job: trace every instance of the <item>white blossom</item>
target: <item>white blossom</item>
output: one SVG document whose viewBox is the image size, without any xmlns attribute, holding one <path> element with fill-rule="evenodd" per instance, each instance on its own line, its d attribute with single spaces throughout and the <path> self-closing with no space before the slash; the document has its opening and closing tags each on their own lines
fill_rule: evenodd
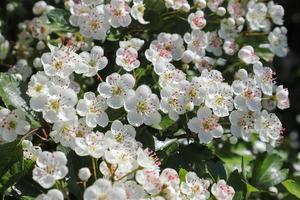
<svg viewBox="0 0 300 200">
<path fill-rule="evenodd" d="M 216 183 L 214 183 L 211 189 L 212 194 L 214 195 L 217 200 L 232 200 L 235 194 L 235 192 L 233 188 L 231 186 L 227 185 L 225 181 L 224 180 L 220 180 Z"/>
<path fill-rule="evenodd" d="M 47 194 L 41 194 L 36 197 L 36 200 L 63 200 L 64 198 L 63 194 L 60 190 L 54 189 L 52 189 L 48 191 Z"/>
<path fill-rule="evenodd" d="M 125 109 L 128 113 L 127 115 L 127 119 L 129 123 L 135 126 L 139 126 L 143 124 L 149 125 L 158 124 L 161 120 L 161 116 L 159 112 L 158 113 L 159 105 L 159 100 L 157 96 L 158 95 L 153 94 L 151 90 L 148 86 L 144 85 L 140 85 L 133 94 L 129 95 L 128 97 L 125 101 Z"/>
<path fill-rule="evenodd" d="M 91 52 L 90 53 L 86 52 L 82 52 L 79 54 L 82 58 L 87 64 L 85 70 L 84 67 L 86 66 L 82 66 L 80 65 L 79 67 L 83 68 L 81 72 L 84 74 L 82 75 L 89 77 L 94 76 L 96 75 L 98 71 L 103 69 L 107 66 L 108 62 L 107 58 L 104 55 L 104 53 L 102 47 L 98 46 L 94 46 L 91 50 Z"/>
<path fill-rule="evenodd" d="M 204 17 L 204 12 L 200 10 L 196 11 L 198 12 L 192 13 L 188 16 L 188 21 L 192 29 L 203 29 L 206 25 L 206 19 Z"/>
<path fill-rule="evenodd" d="M 86 118 L 86 124 L 90 127 L 94 128 L 98 125 L 102 127 L 106 127 L 109 121 L 107 113 L 105 112 L 108 107 L 105 98 L 99 95 L 96 96 L 93 92 L 88 92 L 84 94 L 84 98 L 79 100 L 76 108 L 77 112 L 80 116 L 85 116 Z"/>
<path fill-rule="evenodd" d="M 106 10 L 104 5 L 100 5 L 88 10 L 88 12 L 80 17 L 77 22 L 79 27 L 80 27 L 80 33 L 87 37 L 91 37 L 96 40 L 104 40 L 106 36 L 106 34 L 110 28 L 110 24 L 108 20 L 109 14 Z"/>
<path fill-rule="evenodd" d="M 98 93 L 99 91 L 100 95 L 107 99 L 107 105 L 115 109 L 122 107 L 124 105 L 124 101 L 125 99 L 131 91 L 135 84 L 135 80 L 134 77 L 130 74 L 125 73 L 127 74 L 119 75 L 118 73 L 114 73 L 108 76 L 107 75 L 106 81 L 99 84 L 98 89 Z"/>
<path fill-rule="evenodd" d="M 208 190 L 210 183 L 209 181 L 204 179 L 200 179 L 196 174 L 195 172 L 188 172 L 185 177 L 185 181 L 181 183 L 181 185 L 180 189 L 182 193 L 186 195 L 188 199 L 193 200 L 205 200 L 209 198 L 210 196 L 210 194 Z"/>
<path fill-rule="evenodd" d="M 84 192 L 83 200 L 88 200 L 102 199 L 109 200 L 117 200 L 115 199 L 122 200 L 126 200 L 126 194 L 125 190 L 121 187 L 120 186 L 112 185 L 112 184 L 109 180 L 105 179 L 99 179 L 92 184 L 94 185 L 89 186 Z"/>
<path fill-rule="evenodd" d="M 143 0 L 133 0 L 133 5 L 131 9 L 131 15 L 134 19 L 138 20 L 139 23 L 144 24 L 148 24 L 149 22 L 150 21 L 145 21 L 144 19 L 145 3 L 144 5 Z"/>
<path fill-rule="evenodd" d="M 110 23 L 112 27 L 116 28 L 121 26 L 122 27 L 128 27 L 131 22 L 130 12 L 130 8 L 126 2 L 124 1 L 126 0 L 112 0 L 108 6 L 108 10 L 110 11 L 110 15 L 109 22 Z"/>
<path fill-rule="evenodd" d="M 11 111 L 8 109 L 4 108 L 0 108 L 0 139 L 6 142 L 11 142 L 15 140 L 18 136 L 19 135 L 23 135 L 27 133 L 30 129 L 30 124 L 27 122 L 25 117 L 25 113 L 18 109 L 16 109 Z"/>
<path fill-rule="evenodd" d="M 223 134 L 224 131 L 221 125 L 218 123 L 219 119 L 216 115 L 212 114 L 212 112 L 209 108 L 205 107 L 201 107 L 197 112 L 197 117 L 195 117 L 189 120 L 188 124 L 188 128 L 193 132 L 197 133 L 199 138 L 199 142 L 207 144 L 207 143 L 211 142 L 213 138 L 220 138 Z"/>
<path fill-rule="evenodd" d="M 258 60 L 259 62 L 259 57 L 256 55 L 253 47 L 249 45 L 243 47 L 239 50 L 238 55 L 238 56 L 244 63 L 249 64 L 253 64 L 257 62 Z"/>
<path fill-rule="evenodd" d="M 44 152 L 40 153 L 37 159 L 35 168 L 33 170 L 33 180 L 34 180 L 39 183 L 42 187 L 47 189 L 52 187 L 56 181 L 62 179 L 66 176 L 68 172 L 68 168 L 66 167 L 67 161 L 67 159 L 64 153 L 57 151 L 52 153 L 47 151 L 42 151 Z"/>
</svg>

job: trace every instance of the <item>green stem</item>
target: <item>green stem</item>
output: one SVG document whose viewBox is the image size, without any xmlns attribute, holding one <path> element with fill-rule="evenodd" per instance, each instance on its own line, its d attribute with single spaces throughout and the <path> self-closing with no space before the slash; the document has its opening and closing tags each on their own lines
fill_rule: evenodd
<svg viewBox="0 0 300 200">
<path fill-rule="evenodd" d="M 97 159 L 92 157 L 92 161 L 93 173 L 95 181 L 97 180 L 97 171 L 96 167 Z"/>
</svg>

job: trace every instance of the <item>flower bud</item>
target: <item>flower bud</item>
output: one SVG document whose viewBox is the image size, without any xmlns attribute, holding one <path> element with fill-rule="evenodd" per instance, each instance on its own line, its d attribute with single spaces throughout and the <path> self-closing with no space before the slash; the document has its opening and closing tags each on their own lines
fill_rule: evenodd
<svg viewBox="0 0 300 200">
<path fill-rule="evenodd" d="M 219 7 L 216 12 L 217 15 L 220 16 L 224 16 L 226 13 L 226 9 L 223 7 Z"/>
<path fill-rule="evenodd" d="M 79 171 L 78 176 L 80 179 L 81 180 L 85 182 L 89 180 L 88 179 L 91 177 L 91 173 L 89 169 L 85 167 L 86 168 L 81 168 Z"/>
<path fill-rule="evenodd" d="M 47 7 L 47 3 L 44 1 L 39 1 L 35 3 L 33 7 L 32 12 L 36 15 L 40 15 L 45 11 Z"/>
</svg>

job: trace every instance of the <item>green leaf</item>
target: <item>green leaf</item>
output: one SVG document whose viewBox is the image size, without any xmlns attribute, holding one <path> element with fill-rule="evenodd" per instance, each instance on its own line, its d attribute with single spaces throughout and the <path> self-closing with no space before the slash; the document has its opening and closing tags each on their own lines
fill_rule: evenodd
<svg viewBox="0 0 300 200">
<path fill-rule="evenodd" d="M 70 13 L 66 10 L 65 9 L 55 8 L 56 9 L 50 10 L 47 14 L 47 16 L 50 22 L 56 23 L 64 25 L 69 24 L 68 22 L 69 16 L 70 18 Z"/>
<path fill-rule="evenodd" d="M 233 172 L 233 171 L 237 169 L 240 173 L 242 171 L 243 167 L 243 165 L 246 166 L 254 159 L 254 157 L 249 155 L 250 156 L 242 156 L 232 152 L 231 153 L 229 149 L 217 149 L 216 151 L 216 155 L 224 162 L 225 170 L 226 168 L 226 173 L 229 174 Z"/>
<path fill-rule="evenodd" d="M 270 155 L 266 154 L 257 157 L 254 164 L 253 172 L 253 176 L 251 181 L 252 185 L 253 185 L 260 189 L 267 189 L 271 186 L 277 185 L 278 184 L 285 180 L 288 174 L 288 169 L 281 169 L 282 165 L 283 165 L 283 161 L 281 157 L 275 154 Z"/>
<path fill-rule="evenodd" d="M 225 169 L 223 165 L 222 166 L 222 162 L 218 161 L 217 162 L 213 161 L 208 161 L 206 165 L 207 167 L 207 169 L 211 175 L 212 175 L 215 180 L 222 179 L 226 180 L 227 178 Z"/>
<path fill-rule="evenodd" d="M 19 83 L 15 77 L 11 75 L 5 73 L 1 73 L 0 76 L 0 95 L 4 104 L 8 107 L 11 106 L 18 108 L 29 109 L 25 101 L 21 96 L 20 88 L 19 87 Z"/>
<path fill-rule="evenodd" d="M 32 110 L 31 110 L 27 104 L 27 103 L 23 98 L 19 86 L 20 84 L 16 78 L 12 75 L 11 75 L 4 73 L 0 73 L 0 96 L 2 100 L 6 107 L 12 106 L 19 109 L 23 111 L 29 119 L 30 119 L 32 128 L 36 128 L 40 126 L 39 122 L 35 120 L 35 115 Z"/>
<path fill-rule="evenodd" d="M 24 168 L 23 161 L 23 153 L 21 145 L 18 143 L 21 142 L 17 140 L 13 142 L 0 145 L 0 156 L 1 160 L 0 171 L 0 194 L 2 194 L 17 181 L 20 177 Z"/>
<path fill-rule="evenodd" d="M 185 182 L 185 178 L 187 173 L 188 173 L 188 171 L 182 168 L 180 168 L 179 173 L 180 182 Z"/>
<path fill-rule="evenodd" d="M 235 189 L 236 193 L 234 197 L 234 200 L 238 200 L 243 199 L 247 192 L 247 188 L 245 183 L 244 180 L 242 173 L 241 174 L 238 170 L 234 170 L 230 175 L 227 182 L 231 186 Z"/>
<path fill-rule="evenodd" d="M 281 184 L 288 190 L 288 192 L 300 199 L 300 183 L 297 183 L 296 181 L 289 179 L 285 181 Z"/>
<path fill-rule="evenodd" d="M 51 31 L 66 32 L 76 32 L 77 30 L 77 28 L 70 25 L 69 22 L 70 13 L 67 10 L 63 9 L 55 8 L 57 9 L 50 10 L 47 14 L 47 16 L 50 22 L 50 24 L 48 25 Z"/>
<path fill-rule="evenodd" d="M 255 192 L 260 192 L 262 191 L 256 188 L 250 184 L 246 184 L 247 188 L 247 193 L 250 193 L 248 194 Z"/>
<path fill-rule="evenodd" d="M 159 130 L 164 130 L 168 128 L 174 124 L 176 122 L 174 121 L 167 116 L 163 117 L 163 118 L 160 123 L 156 125 L 152 125 L 151 127 L 156 129 Z"/>
</svg>

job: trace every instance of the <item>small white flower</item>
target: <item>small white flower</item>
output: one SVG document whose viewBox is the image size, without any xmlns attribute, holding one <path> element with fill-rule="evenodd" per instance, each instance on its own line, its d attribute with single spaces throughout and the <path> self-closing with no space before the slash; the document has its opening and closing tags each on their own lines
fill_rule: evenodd
<svg viewBox="0 0 300 200">
<path fill-rule="evenodd" d="M 242 138 L 243 140 L 248 141 L 250 140 L 252 135 L 256 132 L 255 129 L 254 125 L 255 121 L 259 116 L 260 115 L 258 112 L 246 111 L 234 111 L 230 114 L 229 118 L 231 125 L 230 130 L 233 135 L 238 138 Z"/>
<path fill-rule="evenodd" d="M 230 18 L 226 18 L 221 21 L 220 28 L 218 32 L 220 38 L 225 39 L 225 40 L 232 39 L 237 37 L 240 31 L 241 32 L 243 29 L 243 24 L 238 24 L 236 19 L 229 17 Z"/>
<path fill-rule="evenodd" d="M 31 97 L 36 96 L 40 94 L 46 94 L 48 91 L 48 87 L 46 85 L 49 81 L 49 77 L 47 77 L 45 73 L 40 71 L 35 74 L 31 76 L 30 81 L 28 84 L 28 88 L 26 93 Z"/>
<path fill-rule="evenodd" d="M 71 58 L 70 54 L 63 48 L 53 47 L 53 49 L 51 49 L 51 52 L 44 53 L 41 57 L 41 59 L 46 75 L 51 76 L 58 76 L 62 78 L 67 78 L 73 72 L 75 68 L 75 64 Z"/>
<path fill-rule="evenodd" d="M 114 73 L 106 77 L 106 82 L 104 82 L 100 83 L 98 87 L 98 91 L 100 95 L 107 99 L 107 104 L 112 108 L 116 109 L 121 107 L 124 105 L 124 101 L 134 86 L 135 85 L 135 81 L 134 77 L 130 74 L 126 74 L 120 75 L 118 73 Z"/>
<path fill-rule="evenodd" d="M 126 174 L 127 173 L 138 168 L 138 164 L 136 160 L 136 157 L 138 146 L 137 142 L 132 140 L 127 140 L 121 145 L 116 146 L 113 148 L 108 149 L 110 150 L 105 151 L 105 161 L 111 164 L 119 166 L 118 167 L 119 172 Z"/>
<path fill-rule="evenodd" d="M 34 146 L 31 141 L 27 140 L 23 140 L 22 142 L 23 154 L 24 159 L 28 159 L 33 161 L 37 161 L 36 160 L 38 156 L 42 151 L 41 147 L 38 146 Z"/>
<path fill-rule="evenodd" d="M 126 141 L 130 140 L 135 141 L 135 137 L 136 133 L 135 129 L 130 125 L 124 125 L 118 120 L 114 120 L 111 126 L 111 130 L 107 131 L 105 134 L 105 138 L 108 144 L 109 148 L 113 148 L 118 145 L 124 144 Z"/>
<path fill-rule="evenodd" d="M 107 146 L 106 142 L 104 138 L 104 134 L 100 132 L 93 132 L 86 135 L 84 136 L 86 137 L 81 137 L 75 138 L 75 146 L 74 148 L 77 155 L 82 156 L 88 156 L 88 155 L 94 158 L 101 158 L 104 154 L 105 149 L 106 151 Z"/>
<path fill-rule="evenodd" d="M 131 47 L 127 47 L 129 48 L 119 48 L 116 53 L 116 64 L 122 67 L 127 71 L 131 71 L 139 67 L 140 66 L 140 62 L 138 59 L 138 54 L 137 50 Z"/>
<path fill-rule="evenodd" d="M 64 200 L 64 198 L 63 193 L 59 190 L 56 189 L 52 189 L 48 191 L 47 194 L 41 194 L 36 197 L 36 200 Z"/>
<path fill-rule="evenodd" d="M 108 107 L 105 98 L 99 95 L 97 96 L 92 92 L 88 92 L 84 94 L 84 98 L 79 100 L 76 108 L 77 112 L 80 116 L 85 116 L 86 118 L 86 124 L 90 127 L 94 128 L 98 125 L 102 127 L 106 127 L 109 121 L 107 113 L 105 111 Z"/>
<path fill-rule="evenodd" d="M 204 17 L 204 12 L 200 10 L 199 10 L 195 13 L 191 13 L 188 17 L 188 21 L 192 29 L 203 29 L 206 25 L 206 19 Z"/>
<path fill-rule="evenodd" d="M 84 192 L 83 200 L 93 200 L 97 199 L 102 200 L 100 199 L 111 200 L 117 200 L 115 199 L 122 200 L 126 200 L 126 194 L 125 190 L 121 187 L 116 185 L 112 185 L 112 184 L 109 180 L 105 179 L 98 179 L 98 180 L 94 182 L 94 184 L 88 187 Z"/>
<path fill-rule="evenodd" d="M 275 4 L 273 3 L 275 2 L 271 1 L 269 2 L 268 3 L 268 12 L 270 16 L 271 17 L 274 24 L 279 25 L 283 25 L 284 8 L 280 5 Z"/>
<path fill-rule="evenodd" d="M 207 5 L 209 9 L 213 12 L 216 12 L 219 7 L 220 7 L 224 0 L 208 0 Z"/>
<path fill-rule="evenodd" d="M 107 31 L 110 29 L 110 25 L 108 21 L 109 14 L 106 10 L 104 5 L 100 5 L 88 10 L 87 14 L 81 16 L 78 20 L 78 25 L 80 28 L 80 33 L 87 37 L 91 37 L 96 40 L 104 40 L 106 36 Z"/>
<path fill-rule="evenodd" d="M 289 93 L 288 89 L 282 87 L 284 86 L 281 85 L 276 88 L 276 92 L 275 99 L 277 103 L 277 107 L 280 109 L 286 109 L 290 107 L 289 97 Z"/>
<path fill-rule="evenodd" d="M 276 141 L 277 141 L 281 138 L 281 134 L 283 130 L 281 122 L 278 118 L 274 113 L 270 113 L 270 114 L 266 111 L 264 110 L 259 117 L 255 122 L 255 128 L 259 134 L 259 136 L 260 140 L 264 142 L 269 143 L 274 146 Z"/>
<path fill-rule="evenodd" d="M 77 96 L 73 89 L 67 88 L 62 88 L 58 86 L 51 86 L 49 89 L 48 93 L 44 95 L 39 95 L 35 98 L 30 99 L 30 105 L 32 109 L 38 112 L 42 112 L 43 113 L 43 117 L 47 122 L 52 123 L 62 120 L 63 121 L 67 121 L 73 119 L 76 115 L 76 111 L 74 107 L 76 105 L 77 101 Z"/>
<path fill-rule="evenodd" d="M 238 56 L 244 63 L 249 64 L 253 64 L 259 61 L 259 57 L 256 55 L 254 50 L 252 46 L 248 45 L 243 47 L 239 50 L 238 55 Z"/>
<path fill-rule="evenodd" d="M 239 45 L 236 43 L 234 39 L 228 39 L 230 40 L 225 40 L 223 47 L 224 51 L 226 54 L 231 56 L 235 54 L 238 50 L 239 49 Z"/>
<path fill-rule="evenodd" d="M 44 1 L 39 1 L 35 3 L 32 9 L 32 12 L 36 15 L 40 15 L 45 11 L 47 7 L 47 3 Z"/>
<path fill-rule="evenodd" d="M 202 57 L 198 56 L 195 56 L 194 60 L 195 68 L 200 72 L 201 72 L 205 69 L 208 70 L 212 70 L 216 63 L 216 60 L 210 57 L 206 56 Z"/>
<path fill-rule="evenodd" d="M 260 62 L 258 62 L 253 65 L 253 70 L 255 75 L 254 79 L 255 79 L 258 85 L 261 89 L 263 93 L 269 96 L 271 96 L 273 91 L 274 82 L 273 74 L 274 74 L 271 68 L 267 67 L 263 67 L 262 63 Z"/>
<path fill-rule="evenodd" d="M 205 48 L 207 47 L 208 43 L 207 36 L 205 32 L 198 30 L 194 30 L 190 33 L 186 33 L 184 36 L 184 40 L 187 44 L 188 45 L 187 49 L 195 53 L 196 55 L 203 56 L 205 55 Z"/>
<path fill-rule="evenodd" d="M 144 85 L 140 85 L 136 90 L 136 91 L 125 100 L 125 109 L 128 113 L 127 115 L 127 119 L 129 123 L 135 126 L 139 126 L 143 124 L 149 125 L 158 124 L 161 120 L 161 116 L 159 112 L 158 113 L 159 105 L 159 100 L 156 94 L 153 94 L 151 90 L 148 86 Z"/>
<path fill-rule="evenodd" d="M 223 42 L 221 38 L 219 38 L 217 32 L 208 32 L 207 34 L 208 44 L 206 50 L 206 51 L 211 52 L 216 56 L 221 56 L 222 54 L 222 50 L 221 46 Z"/>
<path fill-rule="evenodd" d="M 232 200 L 235 194 L 235 192 L 233 188 L 231 186 L 227 185 L 225 181 L 224 180 L 220 180 L 216 183 L 214 183 L 211 189 L 212 194 L 214 195 L 217 200 Z"/>
<path fill-rule="evenodd" d="M 35 168 L 33 170 L 33 180 L 34 180 L 39 183 L 42 187 L 47 189 L 50 188 L 54 185 L 55 181 L 58 180 L 62 179 L 66 176 L 68 172 L 68 168 L 66 167 L 67 161 L 67 159 L 64 153 L 57 151 L 52 153 L 47 151 L 43 151 L 43 152 L 39 154 L 38 159 L 37 159 Z"/>
<path fill-rule="evenodd" d="M 214 114 L 219 117 L 224 117 L 229 115 L 229 112 L 233 110 L 233 92 L 231 86 L 226 83 L 212 83 L 208 85 L 206 98 L 205 99 L 205 105 L 213 110 Z"/>
<path fill-rule="evenodd" d="M 83 72 L 83 75 L 89 77 L 94 76 L 96 75 L 98 71 L 103 69 L 107 66 L 108 62 L 107 58 L 104 55 L 104 53 L 102 47 L 98 46 L 94 46 L 91 50 L 91 53 L 85 52 L 80 53 L 80 55 L 87 64 L 87 68 L 85 69 L 81 69 L 79 70 Z M 85 66 L 78 65 L 78 67 L 83 67 Z"/>
<path fill-rule="evenodd" d="M 134 181 L 127 181 L 124 183 L 120 184 L 121 187 L 123 187 L 126 193 L 127 197 L 127 199 L 134 200 L 138 200 L 143 199 L 146 195 L 146 193 L 142 186 L 137 183 Z M 120 183 L 116 183 L 116 185 L 120 185 L 118 184 Z"/>
<path fill-rule="evenodd" d="M 133 0 L 133 5 L 131 9 L 131 15 L 134 19 L 138 20 L 139 23 L 144 24 L 148 24 L 149 22 L 144 20 L 144 16 L 145 6 L 143 2 L 143 0 Z"/>
<path fill-rule="evenodd" d="M 219 118 L 215 115 L 213 115 L 211 110 L 210 109 L 206 107 L 202 107 L 201 109 L 200 107 L 197 113 L 197 117 L 195 117 L 189 120 L 188 124 L 188 128 L 193 132 L 197 133 L 200 141 L 198 142 L 207 144 L 207 143 L 211 142 L 213 138 L 220 138 L 223 134 L 224 131 L 222 127 L 218 122 Z"/>
<path fill-rule="evenodd" d="M 178 69 L 176 69 L 174 65 L 170 64 L 167 64 L 165 70 L 161 75 L 160 73 L 159 80 L 159 84 L 162 88 L 168 86 L 166 85 L 171 85 L 175 86 L 179 84 L 179 82 L 185 79 L 186 78 L 186 74 L 182 71 Z"/>
<path fill-rule="evenodd" d="M 229 14 L 233 17 L 236 18 L 242 17 L 243 16 L 245 12 L 243 6 L 240 2 L 239 0 L 230 0 L 228 3 L 227 9 Z"/>
<path fill-rule="evenodd" d="M 157 74 L 159 74 L 164 71 L 164 68 L 167 64 L 168 63 L 173 60 L 177 61 L 181 59 L 185 50 L 182 37 L 178 34 L 160 33 L 157 38 L 157 40 L 152 41 L 150 45 L 150 48 L 145 51 L 145 55 L 148 61 L 149 60 L 154 65 L 154 69 Z"/>
<path fill-rule="evenodd" d="M 261 108 L 261 99 L 262 93 L 255 80 L 250 78 L 246 78 L 245 80 L 235 80 L 232 84 L 233 91 L 236 96 L 235 96 L 234 100 L 234 104 L 237 109 L 243 111 L 247 111 L 248 109 L 252 111 L 259 111 Z"/>
<path fill-rule="evenodd" d="M 131 22 L 130 12 L 130 8 L 127 3 L 123 0 L 112 0 L 108 6 L 108 8 L 110 12 L 110 16 L 109 23 L 110 23 L 112 27 L 116 28 L 121 26 L 124 27 L 128 27 Z"/>
<path fill-rule="evenodd" d="M 210 183 L 209 181 L 204 179 L 200 179 L 194 172 L 188 172 L 185 177 L 185 182 L 182 182 L 181 185 L 180 189 L 182 193 L 186 195 L 188 199 L 193 200 L 207 200 L 210 196 L 210 194 L 208 190 Z"/>
<path fill-rule="evenodd" d="M 284 27 L 276 27 L 273 31 L 269 33 L 268 38 L 269 43 L 270 43 L 268 47 L 269 47 L 272 52 L 276 55 L 280 57 L 284 57 L 287 55 L 288 51 L 287 36 L 286 37 L 287 31 L 288 30 Z"/>
<path fill-rule="evenodd" d="M 159 170 L 157 169 L 152 170 L 150 169 L 146 169 L 137 171 L 135 178 L 137 182 L 143 186 L 143 187 L 149 194 L 154 195 L 158 194 L 163 188 L 163 184 L 161 182 L 159 178 Z"/>
<path fill-rule="evenodd" d="M 78 177 L 81 178 L 79 179 L 85 182 L 89 180 L 88 179 L 91 177 L 91 173 L 89 169 L 90 168 L 85 167 L 83 168 L 81 168 L 78 173 Z"/>
<path fill-rule="evenodd" d="M 190 10 L 190 6 L 187 0 L 165 0 L 165 5 L 167 8 L 171 8 L 175 10 L 183 10 L 184 12 L 188 12 Z"/>
<path fill-rule="evenodd" d="M 4 141 L 5 142 L 10 142 L 14 141 L 17 137 L 19 135 L 23 135 L 27 133 L 30 129 L 30 125 L 27 121 L 26 122 L 25 113 L 18 109 L 13 110 L 11 111 L 8 109 L 4 108 L 0 108 L 0 139 Z"/>
<path fill-rule="evenodd" d="M 50 133 L 50 137 L 57 143 L 61 143 L 64 146 L 69 147 L 73 147 L 74 145 L 74 138 L 75 138 L 78 125 L 78 121 L 77 117 L 69 121 L 59 121 L 55 123 L 54 122 L 53 129 Z"/>
<path fill-rule="evenodd" d="M 119 42 L 119 46 L 122 48 L 126 48 L 131 47 L 137 50 L 137 51 L 141 49 L 140 48 L 144 45 L 145 41 L 138 38 L 132 38 L 130 39 L 125 41 L 121 41 Z"/>
<path fill-rule="evenodd" d="M 181 89 L 179 86 L 181 84 L 180 82 L 178 86 L 179 87 L 172 87 L 169 85 L 166 86 L 162 88 L 162 90 L 160 92 L 161 100 L 160 104 L 160 108 L 164 113 L 168 113 L 170 119 L 175 120 L 175 121 L 178 120 L 179 116 L 180 115 L 185 113 L 186 111 L 187 105 L 189 101 L 188 102 L 186 96 L 185 98 L 186 92 L 182 90 Z"/>
<path fill-rule="evenodd" d="M 261 2 L 257 3 L 256 0 L 250 0 L 247 5 L 248 10 L 246 16 L 247 21 L 249 22 L 249 26 L 252 31 L 257 31 L 262 30 L 267 31 L 270 29 L 271 25 L 270 21 L 267 18 L 267 13 L 268 9 L 266 5 L 265 4 Z"/>
</svg>

